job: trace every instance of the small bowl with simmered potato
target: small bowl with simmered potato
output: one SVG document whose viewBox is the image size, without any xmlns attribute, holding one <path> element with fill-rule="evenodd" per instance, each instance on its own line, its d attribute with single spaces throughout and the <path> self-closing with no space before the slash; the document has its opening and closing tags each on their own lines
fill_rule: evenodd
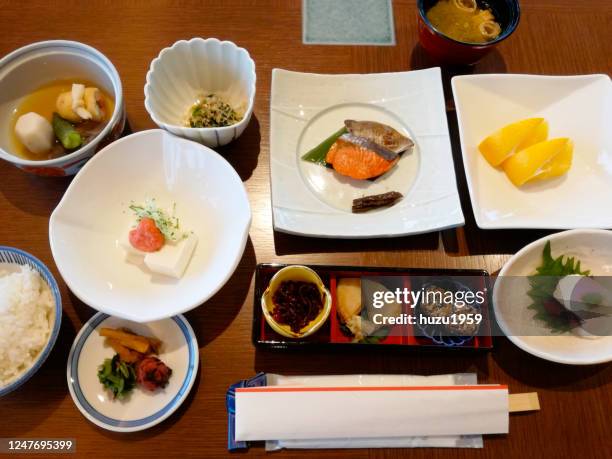
<svg viewBox="0 0 612 459">
<path fill-rule="evenodd" d="M 52 40 L 34 43 L 18 49 L 0 59 L 0 154 L 0 158 L 12 163 L 25 171 L 39 175 L 56 176 L 73 175 L 100 149 L 120 136 L 126 123 L 121 81 L 117 70 L 107 57 L 94 48 L 79 42 L 60 40 Z"/>
</svg>

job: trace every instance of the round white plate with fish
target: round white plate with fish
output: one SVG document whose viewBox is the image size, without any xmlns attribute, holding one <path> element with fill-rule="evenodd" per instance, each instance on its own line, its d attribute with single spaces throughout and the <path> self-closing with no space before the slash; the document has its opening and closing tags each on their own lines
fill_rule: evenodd
<svg viewBox="0 0 612 459">
<path fill-rule="evenodd" d="M 128 321 L 97 312 L 83 327 L 75 339 L 68 358 L 67 377 L 69 390 L 75 404 L 81 413 L 91 422 L 104 429 L 119 432 L 133 432 L 147 429 L 163 421 L 179 408 L 189 393 L 196 378 L 199 365 L 199 349 L 193 329 L 182 315 L 145 324 Z M 162 341 L 159 357 L 173 372 L 166 387 L 153 392 L 137 387 L 123 399 L 114 399 L 113 394 L 102 386 L 97 375 L 99 367 L 107 358 L 112 358 L 116 352 L 105 343 L 105 338 L 99 335 L 99 331 L 102 327 L 117 328 L 128 328 L 135 333 L 157 338 Z"/>
</svg>

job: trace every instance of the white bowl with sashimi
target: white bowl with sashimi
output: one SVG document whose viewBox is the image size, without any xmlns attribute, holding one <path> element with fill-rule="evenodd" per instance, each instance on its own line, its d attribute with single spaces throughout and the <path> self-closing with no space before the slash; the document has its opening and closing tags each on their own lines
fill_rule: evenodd
<svg viewBox="0 0 612 459">
<path fill-rule="evenodd" d="M 109 145 L 94 157 L 76 176 L 50 218 L 49 229 L 50 244 L 57 267 L 68 286 L 79 299 L 93 308 L 111 315 L 138 322 L 148 322 L 170 317 L 201 305 L 218 291 L 232 275 L 243 255 L 251 220 L 249 201 L 242 181 L 230 164 L 214 151 L 204 146 L 172 135 L 162 130 L 150 130 L 131 135 Z"/>
<path fill-rule="evenodd" d="M 496 280 L 493 295 L 494 312 L 501 331 L 515 344 L 523 350 L 540 358 L 559 363 L 577 365 L 599 364 L 612 361 L 612 257 L 612 230 L 576 229 L 553 234 L 533 242 L 516 253 L 501 270 Z"/>
</svg>

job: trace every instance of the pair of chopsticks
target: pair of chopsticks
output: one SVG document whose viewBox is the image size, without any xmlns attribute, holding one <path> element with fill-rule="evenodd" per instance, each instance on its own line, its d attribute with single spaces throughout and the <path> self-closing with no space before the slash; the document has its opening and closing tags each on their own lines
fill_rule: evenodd
<svg viewBox="0 0 612 459">
<path fill-rule="evenodd" d="M 509 406 L 509 412 L 514 413 L 532 411 L 539 411 L 540 407 L 539 400 L 537 392 L 531 392 L 527 393 L 509 394 L 508 398 Z"/>
</svg>

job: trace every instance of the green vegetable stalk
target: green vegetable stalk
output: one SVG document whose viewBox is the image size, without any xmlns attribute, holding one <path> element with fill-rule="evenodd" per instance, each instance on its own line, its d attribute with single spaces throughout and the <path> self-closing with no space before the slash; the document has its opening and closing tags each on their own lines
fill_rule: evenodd
<svg viewBox="0 0 612 459">
<path fill-rule="evenodd" d="M 312 149 L 302 156 L 303 160 L 315 163 L 323 166 L 327 166 L 325 159 L 328 152 L 331 147 L 339 137 L 348 132 L 346 127 L 342 127 L 341 129 L 337 131 L 318 145 Z"/>
<path fill-rule="evenodd" d="M 67 150 L 72 150 L 81 146 L 82 142 L 82 137 L 72 124 L 60 117 L 57 113 L 53 113 L 52 122 L 52 126 L 56 137 Z"/>
</svg>

